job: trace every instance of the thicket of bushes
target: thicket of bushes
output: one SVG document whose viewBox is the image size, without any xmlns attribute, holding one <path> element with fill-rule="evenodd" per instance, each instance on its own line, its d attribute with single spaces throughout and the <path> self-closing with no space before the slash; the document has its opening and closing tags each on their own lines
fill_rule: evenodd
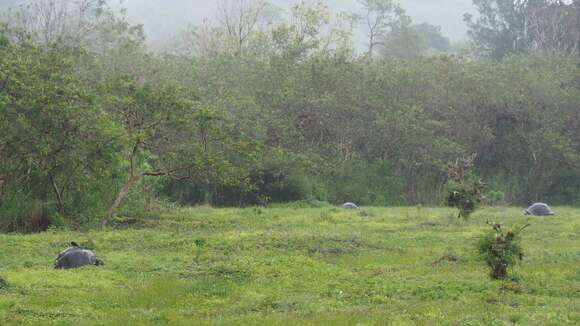
<svg viewBox="0 0 580 326">
<path fill-rule="evenodd" d="M 486 191 L 494 194 L 495 200 L 520 206 L 539 199 L 555 204 L 580 204 L 580 68 L 577 57 L 529 53 L 496 61 L 449 55 L 401 60 L 394 58 L 373 58 L 357 54 L 350 42 L 339 42 L 325 31 L 328 23 L 315 7 L 312 11 L 294 11 L 295 19 L 252 34 L 243 48 L 233 50 L 225 46 L 228 37 L 213 31 L 215 44 L 204 44 L 205 51 L 152 53 L 146 49 L 140 31 L 109 10 L 94 13 L 106 16 L 110 23 L 85 38 L 68 38 L 68 33 L 47 43 L 37 36 L 39 32 L 2 28 L 0 32 L 0 227 L 4 230 L 32 229 L 65 223 L 107 222 L 113 214 L 144 215 L 157 199 L 191 205 L 206 203 L 219 206 L 253 205 L 301 200 L 340 202 L 351 201 L 364 205 L 442 204 L 448 163 L 468 154 L 479 153 L 473 170 L 487 183 Z M 288 24 L 293 21 L 309 25 L 302 30 Z"/>
</svg>

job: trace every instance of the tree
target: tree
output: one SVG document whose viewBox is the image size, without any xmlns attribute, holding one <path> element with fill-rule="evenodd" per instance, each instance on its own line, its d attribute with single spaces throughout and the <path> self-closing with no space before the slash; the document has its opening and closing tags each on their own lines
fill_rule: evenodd
<svg viewBox="0 0 580 326">
<path fill-rule="evenodd" d="M 477 53 L 494 58 L 499 59 L 509 54 L 516 54 L 525 51 L 529 45 L 529 41 L 526 32 L 525 25 L 526 25 L 524 12 L 529 0 L 472 0 L 479 14 L 476 21 L 471 14 L 464 14 L 464 19 L 469 29 L 468 33 L 472 41 Z"/>
<path fill-rule="evenodd" d="M 84 85 L 75 72 L 81 61 L 89 62 L 90 58 L 75 50 L 63 48 L 55 45 L 46 47 L 36 44 L 24 33 L 18 33 L 2 30 L 0 34 L 0 120 L 0 164 L 5 191 L 0 196 L 10 193 L 28 198 L 30 202 L 39 201 L 43 206 L 43 218 L 52 213 L 57 212 L 62 215 L 81 211 L 86 208 L 84 198 L 103 194 L 100 187 L 105 184 L 102 180 L 111 178 L 110 169 L 102 169 L 111 161 L 116 161 L 117 131 L 109 117 L 95 101 L 95 93 Z M 18 212 L 23 218 L 27 212 Z"/>
<path fill-rule="evenodd" d="M 526 12 L 527 22 L 527 29 L 532 41 L 531 48 L 542 51 L 571 56 L 580 56 L 580 1 L 540 1 L 535 5 L 530 5 Z"/>
<path fill-rule="evenodd" d="M 24 30 L 31 34 L 37 40 L 48 46 L 55 43 L 66 46 L 82 47 L 101 52 L 109 49 L 117 44 L 129 41 L 141 41 L 145 38 L 140 25 L 130 25 L 127 21 L 123 10 L 119 13 L 109 6 L 108 0 L 32 0 L 21 5 L 6 17 L 10 26 Z"/>
<path fill-rule="evenodd" d="M 407 60 L 416 59 L 422 56 L 426 51 L 428 49 L 425 35 L 421 34 L 414 26 L 404 25 L 392 29 L 385 37 L 380 48 L 381 50 L 381 55 L 386 58 L 393 58 Z"/>
<path fill-rule="evenodd" d="M 373 56 L 377 47 L 377 46 L 384 45 L 384 40 L 389 32 L 395 28 L 402 26 L 409 20 L 402 8 L 392 0 L 359 0 L 358 2 L 362 5 L 365 11 L 360 17 L 361 20 L 367 29 L 368 37 L 368 49 L 367 53 L 369 57 Z"/>
<path fill-rule="evenodd" d="M 417 25 L 413 25 L 413 27 L 418 34 L 422 36 L 426 43 L 426 46 L 431 49 L 442 52 L 448 52 L 451 48 L 451 44 L 449 39 L 443 35 L 441 31 L 441 27 L 427 23 L 422 23 Z"/>
<path fill-rule="evenodd" d="M 505 279 L 508 275 L 509 268 L 514 266 L 523 259 L 524 253 L 520 243 L 520 233 L 530 225 L 528 224 L 516 231 L 510 231 L 504 232 L 501 225 L 497 223 L 488 223 L 493 229 L 478 243 L 478 250 L 487 265 L 490 269 L 490 277 L 493 279 Z"/>
<path fill-rule="evenodd" d="M 576 1 L 568 2 L 560 0 L 472 0 L 479 14 L 475 21 L 472 15 L 467 14 L 463 17 L 469 28 L 469 35 L 477 54 L 493 58 L 500 59 L 510 54 L 517 54 L 533 50 L 537 50 L 568 55 L 578 55 L 580 31 L 580 4 Z"/>
<path fill-rule="evenodd" d="M 380 50 L 381 55 L 386 58 L 393 58 L 407 60 L 412 59 L 416 59 L 428 53 L 428 50 L 446 52 L 450 50 L 450 41 L 441 34 L 440 27 L 425 23 L 417 25 L 411 25 L 410 19 L 403 19 L 399 25 L 393 27 L 382 39 Z"/>
<path fill-rule="evenodd" d="M 116 122 L 121 126 L 124 132 L 123 138 L 126 146 L 124 153 L 128 167 L 128 177 L 116 195 L 105 216 L 101 223 L 106 224 L 131 188 L 144 177 L 155 177 L 164 176 L 178 178 L 187 178 L 186 173 L 190 166 L 183 166 L 178 164 L 177 155 L 187 143 L 188 126 L 195 109 L 193 96 L 180 88 L 137 80 L 130 76 L 121 76 L 110 81 L 105 91 L 110 94 L 107 105 Z"/>
<path fill-rule="evenodd" d="M 448 173 L 449 179 L 445 186 L 446 205 L 450 207 L 455 207 L 459 209 L 459 217 L 467 218 L 477 207 L 481 202 L 482 199 L 483 183 L 473 172 L 474 162 L 476 155 L 475 154 L 470 157 L 459 159 L 454 163 L 449 165 L 449 171 Z"/>
<path fill-rule="evenodd" d="M 215 19 L 204 19 L 202 26 L 191 26 L 181 33 L 178 47 L 187 54 L 205 57 L 226 54 L 241 56 L 249 53 L 256 55 L 261 42 L 265 35 L 267 28 L 272 23 L 272 18 L 275 14 L 275 9 L 268 0 L 219 0 L 217 4 L 217 13 Z"/>
<path fill-rule="evenodd" d="M 217 20 L 225 36 L 225 41 L 236 55 L 241 55 L 250 42 L 250 38 L 259 30 L 261 24 L 265 23 L 266 14 L 270 5 L 268 1 L 262 0 L 220 0 L 218 3 L 218 13 Z"/>
<path fill-rule="evenodd" d="M 288 62 L 304 60 L 310 56 L 319 53 L 339 44 L 344 44 L 335 38 L 337 30 L 331 24 L 331 14 L 324 2 L 319 0 L 309 4 L 304 2 L 296 5 L 291 8 L 289 19 L 273 26 L 271 31 L 274 54 L 287 60 Z"/>
</svg>

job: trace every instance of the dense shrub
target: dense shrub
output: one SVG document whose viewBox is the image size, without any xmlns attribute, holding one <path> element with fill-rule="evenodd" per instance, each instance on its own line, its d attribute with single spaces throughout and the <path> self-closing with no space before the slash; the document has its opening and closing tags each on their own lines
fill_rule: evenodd
<svg viewBox="0 0 580 326">
<path fill-rule="evenodd" d="M 459 159 L 454 163 L 449 165 L 449 178 L 444 188 L 445 196 L 445 204 L 450 207 L 454 207 L 459 209 L 459 217 L 467 218 L 477 207 L 481 203 L 483 196 L 483 183 L 473 172 L 474 161 L 476 156 L 474 155 L 470 157 Z"/>
<path fill-rule="evenodd" d="M 505 194 L 501 191 L 495 191 L 491 190 L 485 195 L 486 203 L 487 205 L 494 206 L 500 205 L 504 203 L 505 198 Z"/>
<path fill-rule="evenodd" d="M 43 28 L 27 32 L 0 26 L 0 228 L 7 230 L 43 229 L 50 225 L 90 223 L 103 217 L 102 225 L 115 214 L 131 217 L 146 216 L 155 197 L 188 205 L 206 203 L 218 206 L 264 205 L 274 202 L 316 200 L 335 204 L 350 201 L 363 205 L 445 204 L 459 209 L 459 216 L 466 217 L 481 204 L 482 185 L 475 173 L 505 194 L 487 193 L 493 203 L 524 204 L 540 198 L 555 204 L 580 203 L 580 115 L 580 69 L 576 57 L 532 53 L 505 58 L 501 61 L 473 60 L 459 56 L 417 56 L 403 60 L 358 55 L 349 33 L 325 33 L 334 29 L 322 7 L 293 11 L 288 20 L 281 16 L 262 33 L 248 36 L 243 47 L 233 52 L 219 21 L 210 32 L 204 50 L 163 55 L 148 50 L 138 27 L 130 24 L 107 5 L 110 1 L 94 1 L 92 13 L 107 16 L 108 25 L 99 20 L 89 22 L 85 42 L 61 39 L 56 32 L 50 40 L 39 38 Z M 448 159 L 473 152 L 481 154 L 463 177 L 446 177 Z M 62 36 L 77 35 L 76 23 L 62 21 Z M 30 6 L 23 6 L 22 18 L 38 19 Z M 146 187 L 144 179 L 160 179 L 160 186 Z"/>
<path fill-rule="evenodd" d="M 8 289 L 10 286 L 10 285 L 7 280 L 5 280 L 1 275 L 0 277 L 0 291 Z"/>
<path fill-rule="evenodd" d="M 20 193 L 15 191 L 10 191 L 0 196 L 0 230 L 8 232 L 37 232 L 46 230 L 50 224 L 49 216 L 50 212 L 50 208 L 39 200 L 34 199 L 32 195 L 24 193 Z"/>
<path fill-rule="evenodd" d="M 478 249 L 486 264 L 490 269 L 490 277 L 493 279 L 504 279 L 508 277 L 509 269 L 516 265 L 520 261 L 523 259 L 524 253 L 519 240 L 519 234 L 526 226 L 517 231 L 508 231 L 504 232 L 499 224 L 492 223 L 491 225 L 493 229 L 479 242 Z"/>
<path fill-rule="evenodd" d="M 326 188 L 307 172 L 305 165 L 294 156 L 286 153 L 273 153 L 271 157 L 265 158 L 244 172 L 243 180 L 239 182 L 231 182 L 237 179 L 215 180 L 212 184 L 196 180 L 183 182 L 172 180 L 165 182 L 159 192 L 171 199 L 185 205 L 210 204 L 216 206 L 235 206 L 266 205 L 270 203 L 284 203 L 309 199 L 326 200 Z"/>
<path fill-rule="evenodd" d="M 327 171 L 324 175 L 325 180 L 324 184 L 328 192 L 328 201 L 336 204 L 340 204 L 346 202 L 353 202 L 360 205 L 373 206 L 382 206 L 408 204 L 412 202 L 404 191 L 402 178 L 397 173 L 393 165 L 388 162 L 377 162 L 371 163 L 360 160 L 355 160 L 351 162 L 346 162 L 331 171 Z"/>
</svg>

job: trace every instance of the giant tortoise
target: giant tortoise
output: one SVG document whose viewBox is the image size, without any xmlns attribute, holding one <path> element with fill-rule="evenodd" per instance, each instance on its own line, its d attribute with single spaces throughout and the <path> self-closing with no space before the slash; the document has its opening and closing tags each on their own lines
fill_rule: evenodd
<svg viewBox="0 0 580 326">
<path fill-rule="evenodd" d="M 71 241 L 71 246 L 59 253 L 58 257 L 56 258 L 55 265 L 55 269 L 67 269 L 76 268 L 88 265 L 94 265 L 96 266 L 103 265 L 103 262 L 97 258 L 93 251 L 81 247 L 76 243 Z"/>
<path fill-rule="evenodd" d="M 525 215 L 545 216 L 554 215 L 554 213 L 548 205 L 544 203 L 534 203 L 525 210 Z"/>
<path fill-rule="evenodd" d="M 351 202 L 347 202 L 342 205 L 342 208 L 349 209 L 358 209 L 359 207 L 355 204 Z"/>
</svg>

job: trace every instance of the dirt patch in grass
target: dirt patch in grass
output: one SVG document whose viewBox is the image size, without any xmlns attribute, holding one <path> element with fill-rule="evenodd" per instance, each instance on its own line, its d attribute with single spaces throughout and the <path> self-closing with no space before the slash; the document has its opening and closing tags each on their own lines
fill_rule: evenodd
<svg viewBox="0 0 580 326">
<path fill-rule="evenodd" d="M 438 266 L 446 262 L 450 262 L 454 263 L 460 261 L 461 257 L 456 253 L 451 251 L 445 253 L 439 258 L 434 261 L 431 265 L 434 267 Z"/>
</svg>

